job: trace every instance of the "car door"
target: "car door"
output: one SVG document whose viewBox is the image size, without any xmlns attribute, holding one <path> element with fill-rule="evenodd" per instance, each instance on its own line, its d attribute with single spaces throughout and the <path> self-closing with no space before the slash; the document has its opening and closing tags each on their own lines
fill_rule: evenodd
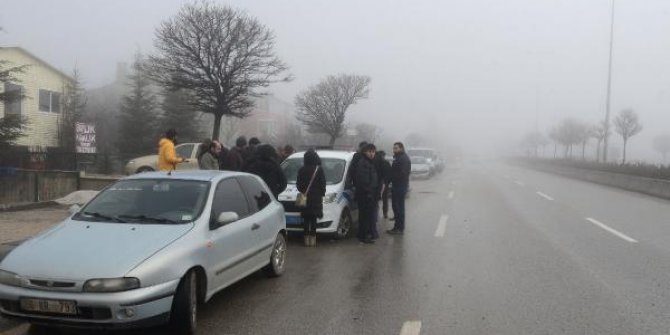
<svg viewBox="0 0 670 335">
<path fill-rule="evenodd" d="M 281 219 L 281 214 L 277 214 L 275 206 L 270 206 L 273 204 L 272 195 L 259 178 L 252 176 L 240 176 L 238 178 L 245 192 L 249 204 L 250 210 L 254 215 L 254 220 L 258 227 L 254 232 L 254 237 L 259 244 L 259 247 L 271 246 L 274 242 L 278 230 L 277 221 Z"/>
<path fill-rule="evenodd" d="M 181 144 L 176 146 L 175 149 L 177 156 L 182 158 L 189 159 L 189 162 L 186 162 L 177 164 L 177 170 L 191 170 L 198 169 L 198 164 L 197 159 L 195 153 L 197 150 L 196 144 L 192 143 Z"/>
<path fill-rule="evenodd" d="M 257 243 L 253 236 L 254 232 L 253 222 L 246 197 L 239 183 L 236 178 L 228 178 L 220 181 L 216 187 L 212 207 L 210 221 L 210 227 L 207 245 L 209 251 L 208 258 L 208 276 L 216 290 L 228 285 L 239 279 L 253 267 L 251 260 Z M 240 216 L 238 220 L 219 227 L 214 224 L 219 215 L 224 212 L 235 212 Z"/>
</svg>

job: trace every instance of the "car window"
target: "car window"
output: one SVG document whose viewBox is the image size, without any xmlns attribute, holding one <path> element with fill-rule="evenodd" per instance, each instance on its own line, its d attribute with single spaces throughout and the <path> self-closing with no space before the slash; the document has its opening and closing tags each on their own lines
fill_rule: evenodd
<svg viewBox="0 0 670 335">
<path fill-rule="evenodd" d="M 337 184 L 342 181 L 347 162 L 343 159 L 333 158 L 321 158 L 321 168 L 322 168 L 326 178 L 326 184 L 331 185 Z M 282 163 L 282 169 L 287 179 L 287 182 L 291 184 L 296 184 L 298 172 L 303 165 L 303 158 L 298 158 L 288 159 Z"/>
<path fill-rule="evenodd" d="M 221 181 L 217 186 L 212 207 L 212 218 L 217 218 L 222 212 L 233 212 L 237 213 L 240 219 L 249 216 L 249 207 L 246 198 L 238 181 L 234 178 L 230 178 Z"/>
<path fill-rule="evenodd" d="M 252 214 L 261 210 L 271 203 L 271 195 L 267 192 L 265 187 L 255 178 L 250 176 L 244 176 L 238 178 L 245 192 L 249 204 L 250 210 Z"/>
<path fill-rule="evenodd" d="M 178 157 L 190 158 L 193 150 L 194 144 L 181 144 L 183 145 L 176 146 L 176 148 L 175 149 Z"/>
</svg>

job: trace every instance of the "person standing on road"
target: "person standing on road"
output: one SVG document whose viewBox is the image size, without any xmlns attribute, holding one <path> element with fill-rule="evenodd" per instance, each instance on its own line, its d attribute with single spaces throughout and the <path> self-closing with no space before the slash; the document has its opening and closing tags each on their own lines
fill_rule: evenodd
<svg viewBox="0 0 670 335">
<path fill-rule="evenodd" d="M 359 143 L 358 150 L 354 155 L 351 162 L 345 185 L 348 190 L 353 186 L 355 186 L 356 173 L 358 162 L 362 159 L 363 155 L 363 148 L 368 144 L 365 140 Z"/>
<path fill-rule="evenodd" d="M 382 211 L 384 219 L 388 218 L 388 205 L 389 185 L 391 181 L 391 164 L 386 160 L 385 155 L 385 151 L 378 151 L 375 158 L 377 162 L 378 166 L 378 172 L 380 176 L 381 194 L 380 194 L 382 205 Z"/>
<path fill-rule="evenodd" d="M 390 234 L 403 234 L 405 229 L 405 197 L 409 187 L 409 177 L 411 169 L 411 162 L 405 151 L 404 146 L 402 142 L 396 142 L 393 148 L 394 158 L 391 170 L 392 200 L 392 208 L 394 213 L 395 223 L 393 229 L 386 231 Z"/>
<path fill-rule="evenodd" d="M 221 145 L 216 141 L 212 141 L 209 145 L 208 150 L 201 154 L 198 160 L 198 165 L 201 170 L 218 170 L 219 166 L 218 157 L 221 151 Z"/>
<path fill-rule="evenodd" d="M 268 186 L 272 192 L 275 198 L 287 188 L 287 180 L 278 162 L 278 155 L 272 145 L 266 144 L 262 145 L 258 146 L 255 153 L 256 157 L 244 172 L 246 172 L 258 175 Z"/>
<path fill-rule="evenodd" d="M 241 171 L 243 167 L 244 162 L 242 154 L 247 144 L 247 139 L 243 136 L 239 136 L 236 141 L 236 146 L 230 149 L 227 154 L 222 166 L 222 170 Z"/>
<path fill-rule="evenodd" d="M 176 129 L 172 128 L 166 131 L 165 136 L 159 142 L 158 163 L 158 167 L 159 171 L 169 171 L 176 170 L 177 164 L 187 162 L 189 160 L 182 157 L 178 157 L 176 153 L 175 146 L 177 143 L 177 133 Z"/>
<path fill-rule="evenodd" d="M 301 216 L 303 220 L 305 246 L 316 247 L 316 224 L 318 219 L 323 217 L 323 198 L 326 192 L 326 180 L 324 172 L 320 165 L 320 158 L 314 150 L 310 149 L 303 155 L 303 165 L 298 172 L 296 184 L 298 191 L 306 195 L 307 199 L 306 205 L 301 211 Z"/>
<path fill-rule="evenodd" d="M 364 146 L 362 151 L 363 155 L 357 164 L 354 178 L 355 194 L 355 198 L 358 206 L 359 218 L 359 222 L 358 239 L 362 242 L 367 244 L 374 243 L 375 236 L 374 235 L 376 229 L 375 212 L 377 208 L 376 201 L 378 201 L 379 181 L 374 160 L 376 148 L 373 144 L 368 144 Z"/>
</svg>

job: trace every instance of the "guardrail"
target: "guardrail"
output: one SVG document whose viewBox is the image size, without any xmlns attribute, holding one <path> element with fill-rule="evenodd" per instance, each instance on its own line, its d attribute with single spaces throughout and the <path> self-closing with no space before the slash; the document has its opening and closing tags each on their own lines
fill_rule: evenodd
<svg viewBox="0 0 670 335">
<path fill-rule="evenodd" d="M 665 180 L 641 177 L 618 173 L 571 167 L 554 165 L 548 162 L 526 161 L 516 163 L 537 170 L 552 173 L 572 178 L 591 182 L 595 183 L 650 195 L 666 199 L 670 199 L 670 180 Z"/>
</svg>

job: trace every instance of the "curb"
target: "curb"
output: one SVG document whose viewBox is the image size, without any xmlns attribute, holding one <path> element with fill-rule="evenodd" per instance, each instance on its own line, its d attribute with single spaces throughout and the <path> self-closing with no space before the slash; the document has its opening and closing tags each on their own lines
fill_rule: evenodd
<svg viewBox="0 0 670 335">
<path fill-rule="evenodd" d="M 57 202 L 53 201 L 45 201 L 43 202 L 30 203 L 12 204 L 0 204 L 0 212 L 9 212 L 29 210 L 60 206 Z"/>
</svg>

